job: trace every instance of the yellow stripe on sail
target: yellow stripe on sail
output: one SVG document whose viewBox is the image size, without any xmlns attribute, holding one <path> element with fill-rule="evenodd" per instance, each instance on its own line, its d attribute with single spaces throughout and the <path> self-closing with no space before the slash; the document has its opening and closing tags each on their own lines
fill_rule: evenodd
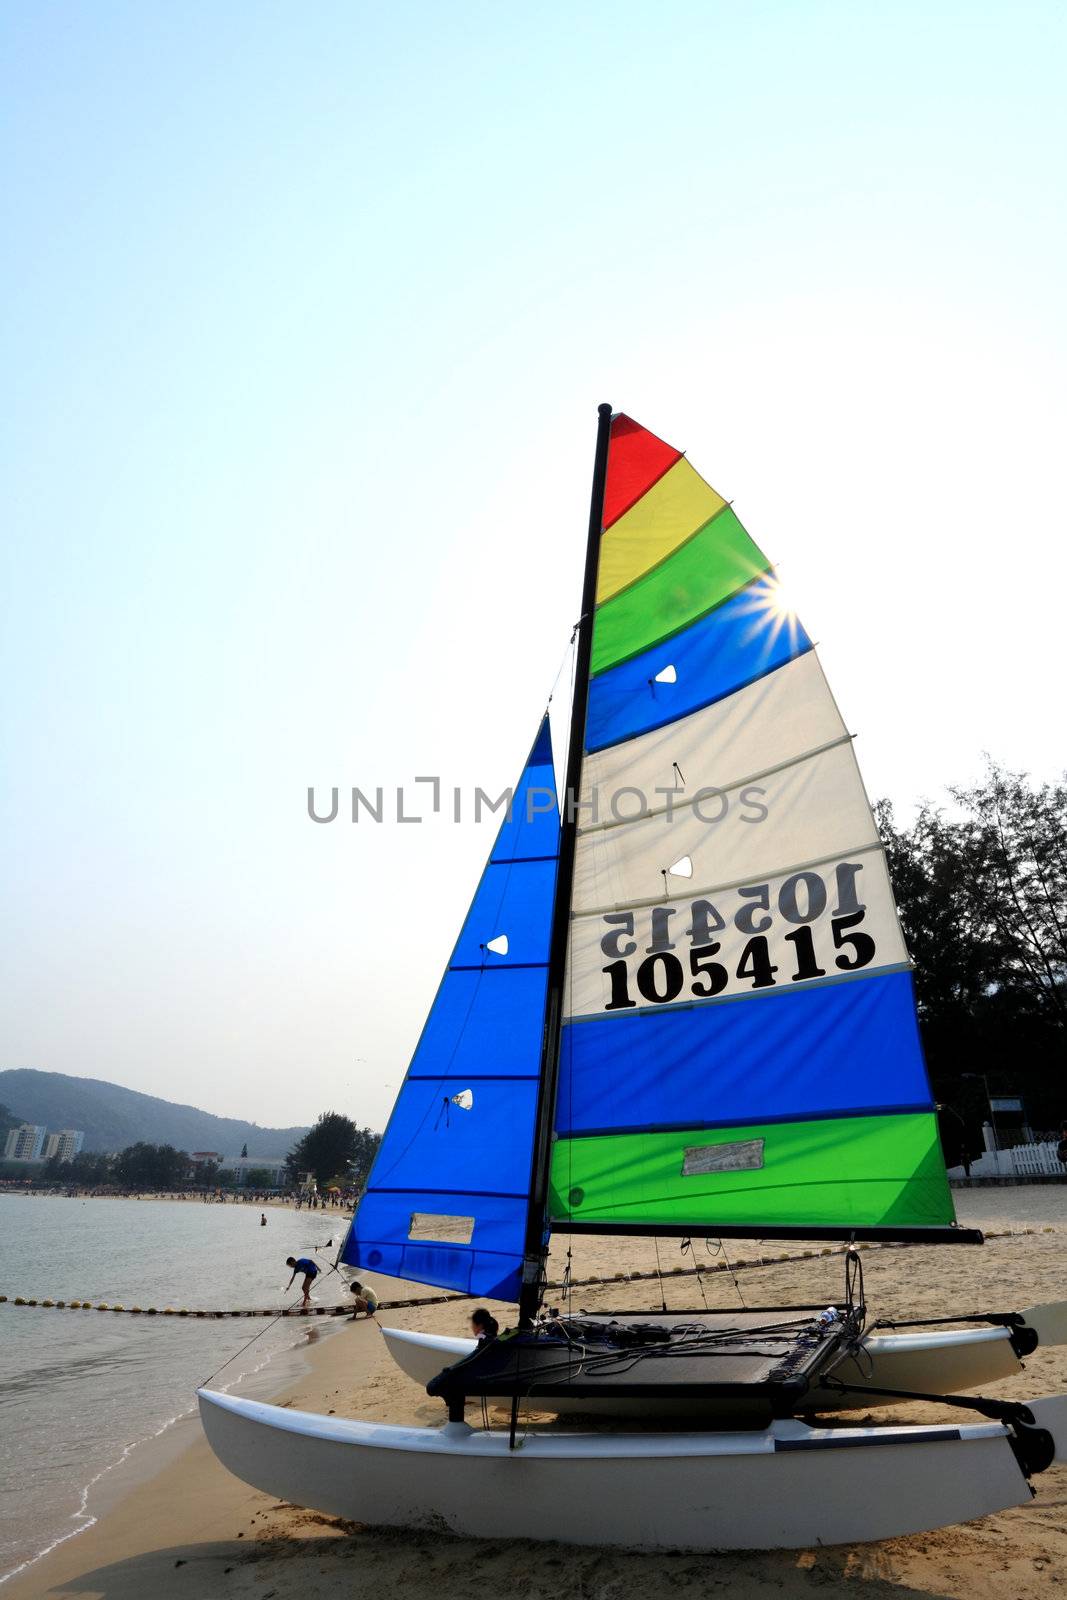
<svg viewBox="0 0 1067 1600">
<path fill-rule="evenodd" d="M 683 458 L 668 470 L 641 498 L 636 504 L 606 531 L 601 542 L 597 603 L 602 603 L 629 585 L 669 555 L 721 509 L 726 503 Z"/>
</svg>

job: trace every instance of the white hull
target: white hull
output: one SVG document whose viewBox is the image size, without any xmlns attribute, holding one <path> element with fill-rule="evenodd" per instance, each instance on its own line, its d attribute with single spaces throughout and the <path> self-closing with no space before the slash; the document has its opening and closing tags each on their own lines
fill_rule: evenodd
<svg viewBox="0 0 1067 1600">
<path fill-rule="evenodd" d="M 834 1373 L 839 1379 L 876 1387 L 944 1394 L 976 1389 L 1019 1372 L 1022 1367 L 1004 1328 L 988 1328 L 869 1336 L 864 1342 L 864 1357 L 847 1359 Z M 382 1327 L 382 1333 L 397 1365 L 422 1388 L 443 1369 L 475 1349 L 475 1341 Z M 538 1402 L 538 1408 L 562 1415 L 601 1413 L 633 1417 L 672 1414 L 663 1405 L 649 1400 L 573 1401 L 563 1399 Z M 807 1398 L 805 1410 L 836 1411 L 893 1403 L 868 1395 L 814 1389 Z M 672 1402 L 680 1415 L 699 1412 L 699 1402 Z"/>
<path fill-rule="evenodd" d="M 635 1435 L 532 1433 L 512 1452 L 505 1432 L 474 1432 L 461 1423 L 431 1430 L 342 1420 L 200 1391 L 201 1420 L 212 1449 L 228 1469 L 251 1486 L 291 1503 L 358 1522 L 483 1537 L 518 1538 L 640 1549 L 691 1550 L 794 1548 L 878 1540 L 964 1521 L 1031 1501 L 1030 1489 L 1014 1457 L 1007 1430 L 997 1422 L 957 1427 L 815 1428 L 791 1419 L 751 1432 Z"/>
</svg>

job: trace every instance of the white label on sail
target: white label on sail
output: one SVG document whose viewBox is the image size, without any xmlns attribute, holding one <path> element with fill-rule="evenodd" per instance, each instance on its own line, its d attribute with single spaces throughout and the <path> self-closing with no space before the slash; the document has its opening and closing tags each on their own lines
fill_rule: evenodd
<svg viewBox="0 0 1067 1600">
<path fill-rule="evenodd" d="M 685 1148 L 682 1170 L 682 1176 L 698 1176 L 727 1171 L 755 1170 L 763 1168 L 764 1140 L 761 1138 L 706 1146 Z"/>
<path fill-rule="evenodd" d="M 475 1218 L 468 1216 L 458 1216 L 418 1213 L 412 1213 L 408 1234 L 409 1240 L 458 1244 L 469 1244 L 473 1236 Z"/>
<path fill-rule="evenodd" d="M 593 1016 L 742 995 L 774 988 L 793 989 L 807 982 L 872 972 L 908 963 L 881 848 L 870 848 L 786 873 L 702 892 L 692 890 L 659 903 L 575 917 L 572 921 L 566 1001 L 568 1017 Z"/>
</svg>

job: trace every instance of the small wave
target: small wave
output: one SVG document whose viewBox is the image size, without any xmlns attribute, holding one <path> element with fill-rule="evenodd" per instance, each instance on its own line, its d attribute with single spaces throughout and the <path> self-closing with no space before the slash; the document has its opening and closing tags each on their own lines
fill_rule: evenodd
<svg viewBox="0 0 1067 1600">
<path fill-rule="evenodd" d="M 167 1419 L 155 1430 L 126 1445 L 118 1456 L 98 1471 L 78 1491 L 80 1503 L 69 1519 L 78 1525 L 54 1537 L 42 1548 L 7 1572 L 0 1575 L 0 1587 L 39 1562 L 63 1544 L 87 1531 L 99 1521 L 98 1517 L 89 1511 L 89 1499 L 94 1489 L 106 1478 L 122 1466 L 136 1450 L 159 1439 L 178 1423 L 196 1412 L 197 1404 L 195 1397 L 188 1406 Z M 262 1371 L 276 1358 L 304 1348 L 302 1337 L 265 1352 L 261 1359 L 240 1371 L 226 1383 L 217 1385 L 220 1392 L 228 1392 L 242 1382 L 254 1377 Z M 308 1330 L 301 1326 L 301 1336 Z M 316 1329 L 320 1333 L 330 1330 Z"/>
</svg>

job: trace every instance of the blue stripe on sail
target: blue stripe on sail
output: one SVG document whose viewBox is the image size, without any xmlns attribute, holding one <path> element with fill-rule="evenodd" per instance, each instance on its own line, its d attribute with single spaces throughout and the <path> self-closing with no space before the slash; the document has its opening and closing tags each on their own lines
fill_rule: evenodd
<svg viewBox="0 0 1067 1600">
<path fill-rule="evenodd" d="M 495 863 L 512 858 L 553 857 L 558 853 L 559 822 L 555 778 L 546 718 L 530 761 L 513 793 L 505 821 L 489 858 Z M 482 815 L 505 815 L 504 805 L 491 810 L 490 803 L 501 797 L 490 795 L 482 804 Z"/>
<path fill-rule="evenodd" d="M 556 795 L 545 721 L 516 794 L 510 817 L 504 820 L 411 1063 L 340 1258 L 348 1265 L 487 1297 L 516 1299 L 521 1271 L 547 983 L 547 958 L 559 839 L 559 817 L 538 811 L 544 794 L 525 804 L 531 789 Z M 455 1222 L 444 1225 L 442 1239 L 409 1238 L 414 1213 L 468 1219 L 469 1243 L 458 1242 L 465 1230 Z M 500 956 L 484 946 L 506 934 L 509 951 Z M 455 1104 L 452 1097 L 468 1090 L 474 1100 L 469 1109 Z"/>
<path fill-rule="evenodd" d="M 513 862 L 489 862 L 463 926 L 449 966 L 483 966 L 493 968 L 548 962 L 553 895 L 557 864 L 555 859 Z M 507 954 L 495 953 L 484 947 L 502 936 L 508 937 Z"/>
<path fill-rule="evenodd" d="M 451 1075 L 435 1079 L 407 1079 L 402 1087 L 389 1124 L 389 1135 L 375 1164 L 366 1190 L 439 1190 L 496 1195 L 523 1192 L 529 1177 L 529 1156 L 538 1083 L 536 1078 L 483 1080 L 471 1087 L 463 1077 Z M 450 1102 L 452 1098 L 470 1087 L 474 1102 L 468 1111 Z"/>
<path fill-rule="evenodd" d="M 826 987 L 762 993 L 734 1005 L 678 1010 L 670 1006 L 564 1026 L 555 1130 L 561 1137 L 672 1127 L 709 1127 L 932 1107 L 920 1044 L 909 972 L 897 972 Z"/>
<path fill-rule="evenodd" d="M 812 641 L 797 620 L 781 618 L 759 600 L 768 593 L 764 578 L 748 586 L 701 620 L 628 661 L 600 673 L 591 679 L 587 709 L 586 750 L 591 753 L 667 724 L 723 698 L 812 649 Z M 668 666 L 675 667 L 676 683 L 655 682 L 656 676 Z"/>
<path fill-rule="evenodd" d="M 540 1066 L 541 1025 L 547 982 L 547 968 L 542 963 L 536 966 L 452 969 L 445 975 L 408 1070 L 408 1077 L 491 1075 L 495 1077 L 538 1075 Z"/>
</svg>

